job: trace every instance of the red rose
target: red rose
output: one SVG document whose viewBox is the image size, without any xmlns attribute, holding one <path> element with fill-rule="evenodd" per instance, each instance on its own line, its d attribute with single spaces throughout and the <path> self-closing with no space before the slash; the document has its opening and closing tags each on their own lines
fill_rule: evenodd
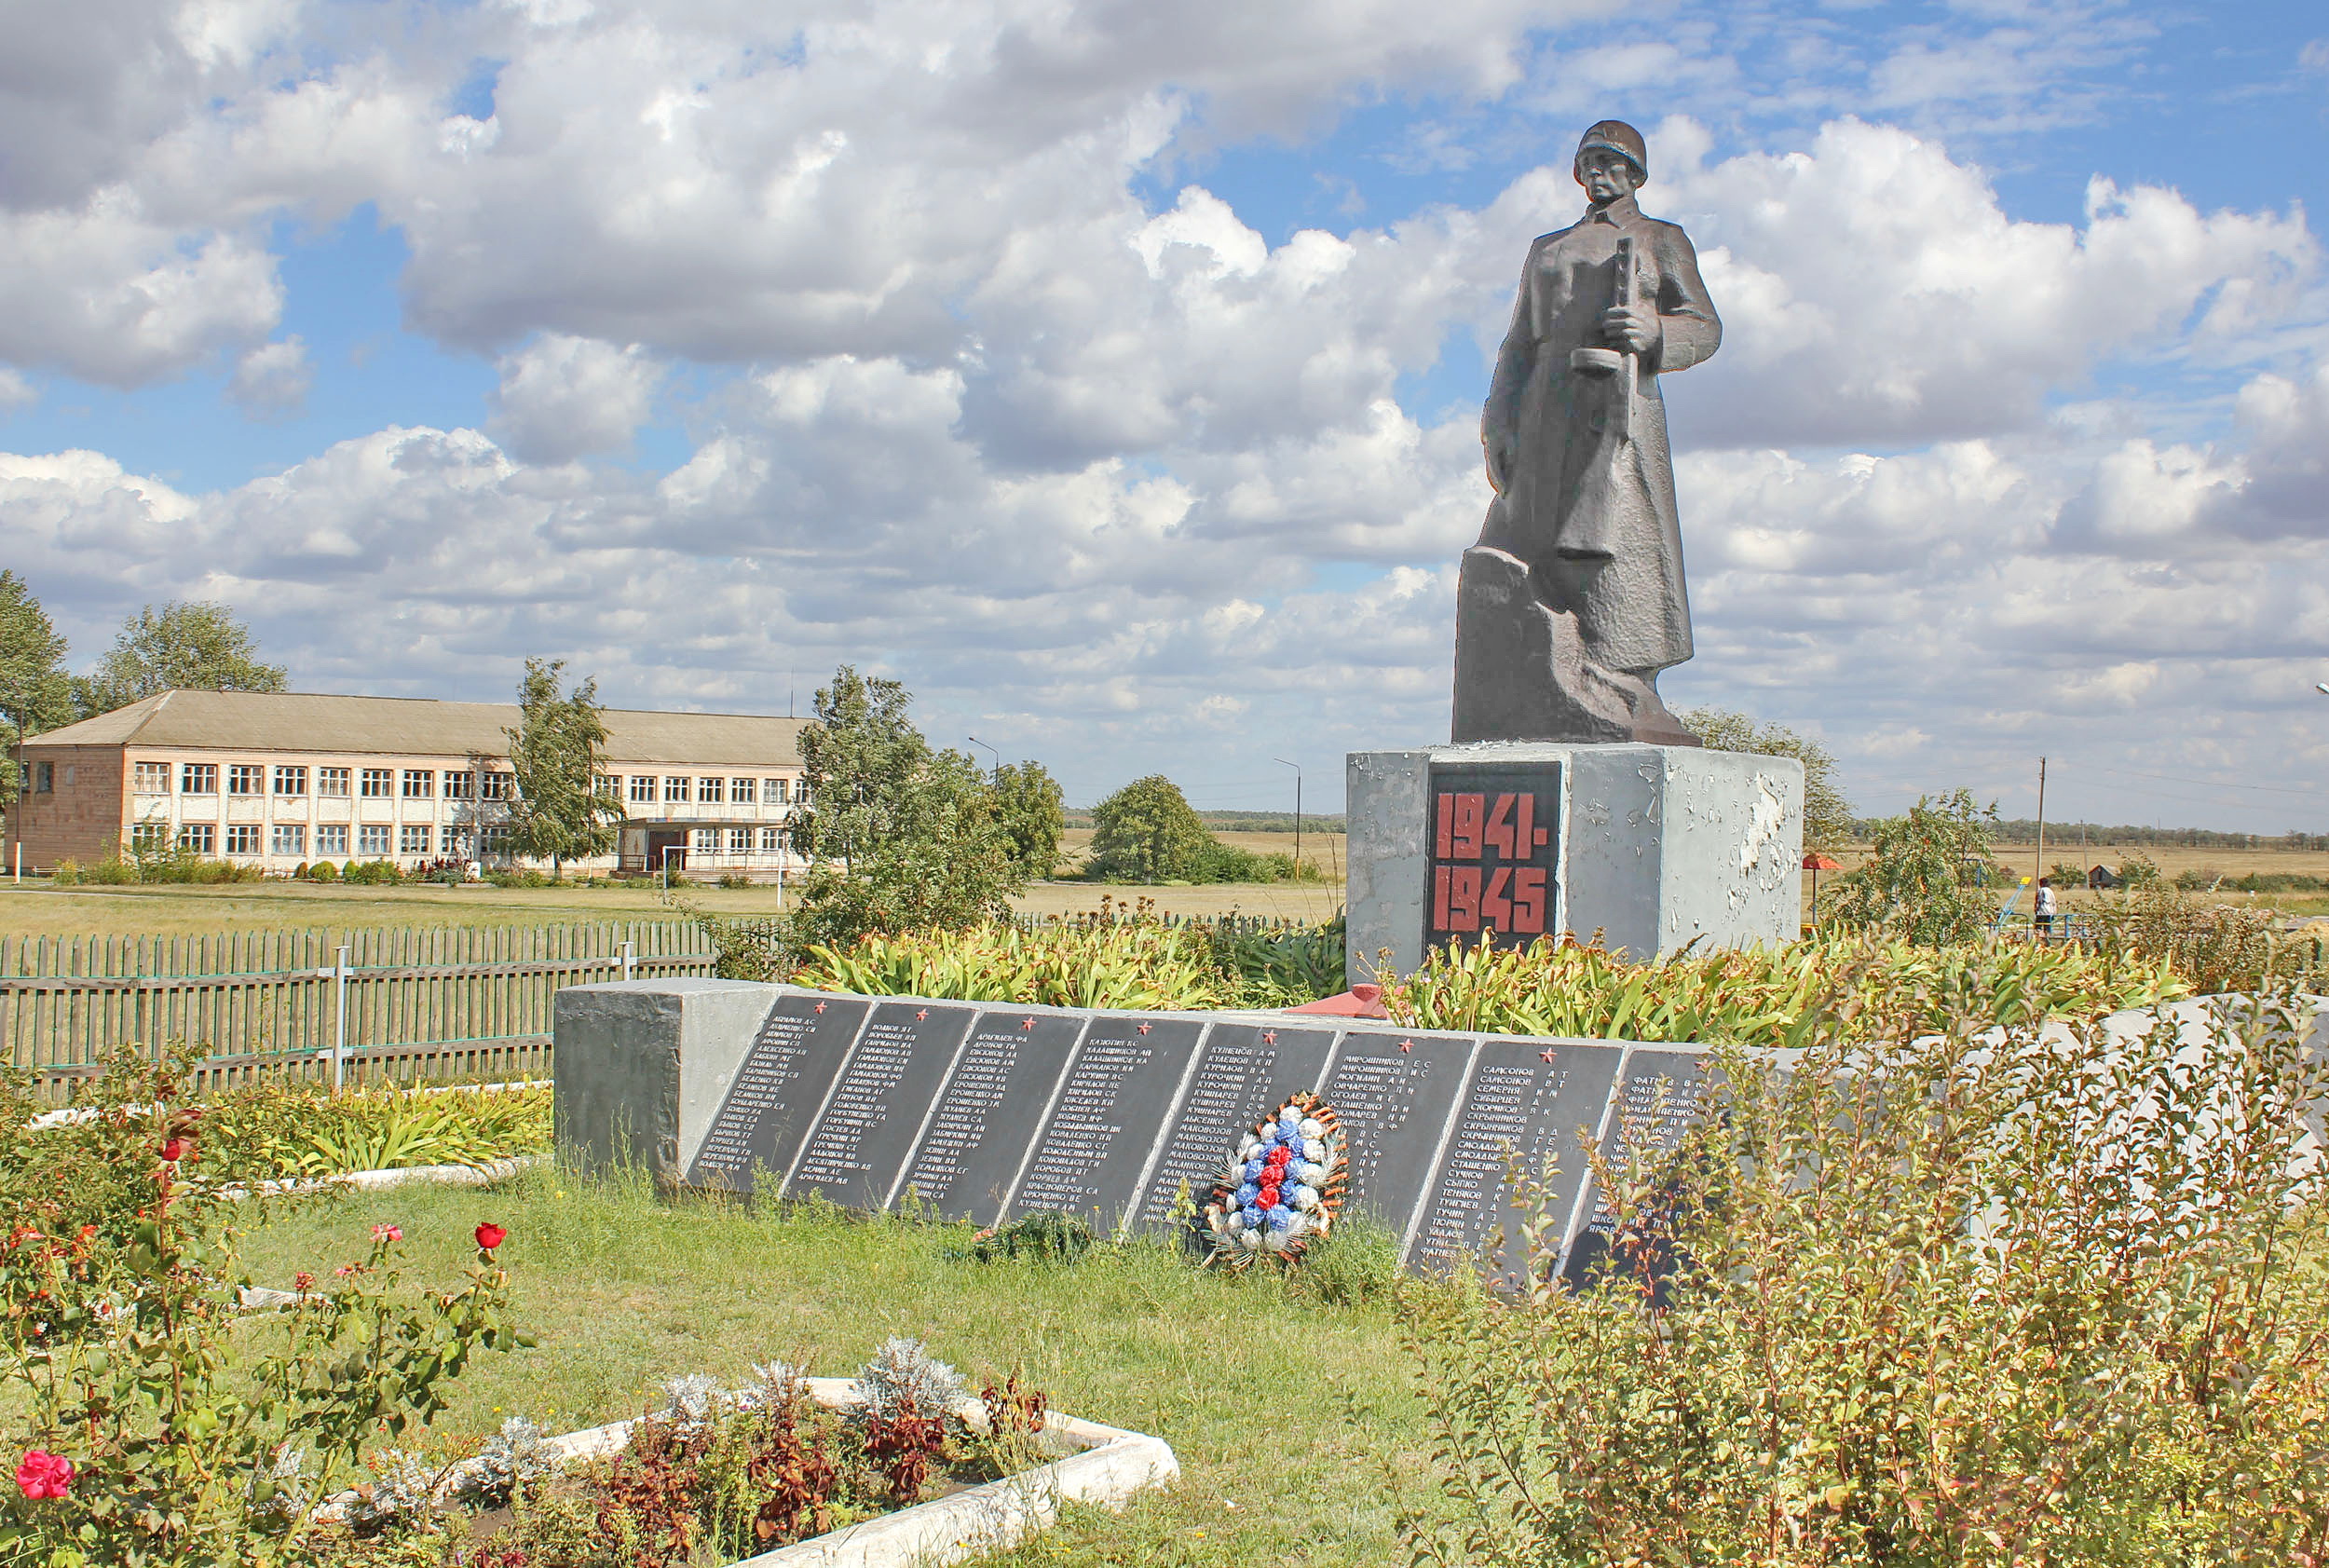
<svg viewBox="0 0 2329 1568">
<path fill-rule="evenodd" d="M 507 1239 L 508 1232 L 504 1227 L 489 1222 L 482 1222 L 475 1228 L 474 1236 L 480 1249 L 488 1252 L 495 1250 Z"/>
<path fill-rule="evenodd" d="M 76 1473 L 71 1460 L 39 1450 L 28 1452 L 16 1470 L 16 1479 L 24 1497 L 34 1500 L 64 1496 Z"/>
<path fill-rule="evenodd" d="M 168 1139 L 161 1145 L 160 1153 L 163 1160 L 174 1163 L 186 1158 L 192 1148 L 191 1140 L 182 1137 L 174 1137 Z"/>
</svg>

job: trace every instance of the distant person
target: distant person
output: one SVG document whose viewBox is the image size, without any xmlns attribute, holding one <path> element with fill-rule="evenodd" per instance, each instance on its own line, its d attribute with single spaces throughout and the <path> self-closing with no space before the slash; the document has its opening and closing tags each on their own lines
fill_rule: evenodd
<svg viewBox="0 0 2329 1568">
<path fill-rule="evenodd" d="M 2038 881 L 2036 894 L 2034 924 L 2040 941 L 2050 941 L 2057 907 L 2056 896 L 2050 883 L 2050 879 L 2042 877 Z"/>
</svg>

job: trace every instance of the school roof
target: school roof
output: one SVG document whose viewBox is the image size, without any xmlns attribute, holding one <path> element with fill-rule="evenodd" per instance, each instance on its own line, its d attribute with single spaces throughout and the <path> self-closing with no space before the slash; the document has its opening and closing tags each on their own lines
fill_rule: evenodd
<svg viewBox="0 0 2329 1568">
<path fill-rule="evenodd" d="M 508 704 L 333 694 L 171 690 L 32 738 L 28 744 L 122 745 L 229 750 L 507 756 L 506 730 L 520 726 L 520 708 Z M 809 720 L 783 716 L 608 709 L 602 714 L 609 736 L 602 754 L 611 762 L 684 762 L 715 765 L 797 765 L 797 734 Z"/>
</svg>

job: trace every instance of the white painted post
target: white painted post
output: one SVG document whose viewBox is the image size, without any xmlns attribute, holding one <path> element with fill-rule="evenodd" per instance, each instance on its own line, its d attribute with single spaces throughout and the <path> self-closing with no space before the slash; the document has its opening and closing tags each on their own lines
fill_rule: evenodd
<svg viewBox="0 0 2329 1568">
<path fill-rule="evenodd" d="M 337 948 L 333 974 L 335 984 L 335 1037 L 334 1054 L 334 1084 L 335 1091 L 345 1086 L 347 1054 L 347 983 L 352 972 L 347 962 L 350 948 L 343 944 Z"/>
<path fill-rule="evenodd" d="M 22 864 L 22 846 L 20 839 L 14 846 L 14 872 L 15 881 L 20 885 L 23 872 Z"/>
<path fill-rule="evenodd" d="M 627 983 L 633 977 L 634 959 L 634 944 L 631 941 L 625 941 L 620 946 L 621 979 Z"/>
</svg>

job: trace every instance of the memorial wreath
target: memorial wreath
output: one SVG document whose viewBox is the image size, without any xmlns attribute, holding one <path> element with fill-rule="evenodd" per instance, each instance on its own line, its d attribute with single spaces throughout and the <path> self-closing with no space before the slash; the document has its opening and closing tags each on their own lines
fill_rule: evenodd
<svg viewBox="0 0 2329 1568">
<path fill-rule="evenodd" d="M 1304 1093 L 1292 1096 L 1271 1116 L 1257 1123 L 1232 1155 L 1203 1214 L 1211 1249 L 1207 1263 L 1241 1270 L 1264 1258 L 1282 1263 L 1296 1261 L 1312 1240 L 1326 1235 L 1342 1204 L 1346 1181 L 1344 1139 L 1333 1111 L 1315 1096 Z"/>
</svg>

